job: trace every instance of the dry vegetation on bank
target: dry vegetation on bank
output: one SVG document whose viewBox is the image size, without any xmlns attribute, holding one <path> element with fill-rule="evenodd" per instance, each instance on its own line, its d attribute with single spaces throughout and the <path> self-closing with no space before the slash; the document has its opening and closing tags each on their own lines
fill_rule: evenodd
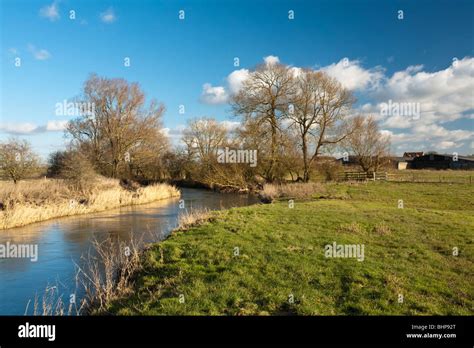
<svg viewBox="0 0 474 348">
<path fill-rule="evenodd" d="M 0 229 L 23 226 L 32 223 L 60 217 L 97 212 L 123 206 L 148 203 L 158 200 L 180 196 L 179 190 L 172 186 L 165 184 L 157 184 L 144 187 L 132 188 L 124 188 L 118 179 L 114 179 L 99 177 L 91 188 L 84 190 L 75 190 L 62 179 L 45 179 L 22 181 L 15 185 L 11 182 L 0 181 Z"/>
</svg>

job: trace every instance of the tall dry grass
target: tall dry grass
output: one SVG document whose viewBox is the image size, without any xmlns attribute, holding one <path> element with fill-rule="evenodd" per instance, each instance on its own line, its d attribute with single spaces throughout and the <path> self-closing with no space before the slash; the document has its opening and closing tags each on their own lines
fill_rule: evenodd
<svg viewBox="0 0 474 348">
<path fill-rule="evenodd" d="M 263 188 L 259 193 L 259 197 L 263 202 L 268 203 L 280 198 L 291 199 L 306 199 L 311 198 L 318 193 L 319 195 L 327 193 L 327 189 L 323 184 L 319 183 L 292 183 L 290 184 L 283 184 L 279 185 L 273 184 L 265 184 Z"/>
<path fill-rule="evenodd" d="M 188 228 L 202 223 L 211 220 L 211 213 L 209 209 L 192 209 L 194 210 L 187 211 L 187 210 L 179 215 L 178 222 L 177 230 L 184 230 Z"/>
<path fill-rule="evenodd" d="M 137 240 L 133 236 L 129 242 L 118 242 L 109 238 L 103 241 L 93 240 L 93 250 L 94 254 L 89 253 L 84 259 L 86 263 L 81 267 L 77 266 L 77 276 L 84 290 L 85 296 L 83 300 L 85 304 L 83 314 L 90 314 L 94 312 L 102 312 L 106 311 L 107 305 L 114 299 L 127 295 L 132 289 L 133 281 L 132 283 L 133 276 L 142 266 L 142 260 L 141 256 L 143 243 L 143 240 Z"/>
<path fill-rule="evenodd" d="M 96 239 L 92 241 L 92 246 L 88 253 L 82 256 L 81 265 L 76 264 L 76 288 L 74 293 L 82 293 L 81 298 L 77 297 L 74 301 L 70 301 L 71 294 L 63 294 L 59 291 L 61 284 L 52 285 L 47 285 L 41 297 L 36 294 L 32 306 L 32 315 L 63 316 L 95 314 L 95 312 L 106 313 L 107 305 L 115 299 L 127 295 L 132 290 L 133 276 L 142 267 L 141 254 L 143 250 L 143 239 L 137 239 L 132 235 L 129 242 L 114 240 L 110 237 L 102 241 Z M 29 308 L 31 301 L 29 301 L 25 310 L 25 315 L 29 314 Z"/>
<path fill-rule="evenodd" d="M 94 186 L 89 191 L 77 191 L 73 189 L 62 180 L 58 179 L 40 179 L 20 182 L 16 185 L 9 182 L 0 181 L 0 229 L 4 229 L 22 226 L 32 223 L 60 217 L 97 212 L 122 206 L 142 204 L 173 197 L 177 197 L 181 194 L 176 187 L 165 184 L 157 184 L 139 188 L 135 190 L 129 190 L 121 187 L 118 179 L 99 178 Z"/>
</svg>

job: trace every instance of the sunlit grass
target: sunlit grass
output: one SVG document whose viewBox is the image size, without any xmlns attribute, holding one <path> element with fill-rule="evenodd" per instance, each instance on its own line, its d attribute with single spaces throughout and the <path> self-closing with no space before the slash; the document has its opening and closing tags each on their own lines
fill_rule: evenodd
<svg viewBox="0 0 474 348">
<path fill-rule="evenodd" d="M 214 213 L 215 220 L 184 231 L 176 232 L 167 240 L 155 245 L 145 254 L 143 270 L 137 275 L 133 295 L 113 302 L 106 310 L 117 314 L 150 315 L 287 315 L 291 314 L 308 315 L 472 315 L 474 306 L 474 265 L 473 234 L 474 228 L 473 189 L 471 185 L 370 183 L 355 185 L 331 185 L 327 190 L 340 194 L 349 195 L 349 199 L 323 199 L 296 203 L 291 209 L 287 201 L 266 205 L 252 206 Z M 363 262 L 352 259 L 324 258 L 324 245 L 335 242 L 339 244 L 365 244 L 365 258 Z M 398 199 L 404 199 L 404 209 L 398 208 Z M 453 248 L 458 248 L 459 256 L 453 256 Z M 399 303 L 399 295 L 403 295 L 403 302 Z"/>
</svg>

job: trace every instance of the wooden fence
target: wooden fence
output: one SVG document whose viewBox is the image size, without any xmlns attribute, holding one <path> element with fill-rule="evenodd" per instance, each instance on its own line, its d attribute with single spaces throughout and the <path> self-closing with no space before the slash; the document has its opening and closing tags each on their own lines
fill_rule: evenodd
<svg viewBox="0 0 474 348">
<path fill-rule="evenodd" d="M 387 173 L 385 172 L 368 172 L 370 173 L 362 172 L 344 172 L 339 175 L 338 179 L 344 181 L 364 181 L 371 180 L 375 181 L 380 180 L 387 180 Z"/>
<path fill-rule="evenodd" d="M 352 172 L 346 172 L 338 174 L 338 181 L 381 181 L 404 182 L 434 183 L 465 183 L 472 184 L 474 181 L 474 175 L 465 175 L 461 176 L 457 175 L 449 175 L 441 173 L 440 174 L 430 173 L 429 174 L 423 173 L 398 173 L 376 172 L 368 172 L 370 173 L 350 171 Z"/>
</svg>

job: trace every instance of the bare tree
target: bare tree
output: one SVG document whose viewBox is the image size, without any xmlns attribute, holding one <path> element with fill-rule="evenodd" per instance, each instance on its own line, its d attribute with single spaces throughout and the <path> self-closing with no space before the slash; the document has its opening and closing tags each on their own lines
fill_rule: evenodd
<svg viewBox="0 0 474 348">
<path fill-rule="evenodd" d="M 217 151 L 221 145 L 223 145 L 227 137 L 227 129 L 212 118 L 201 118 L 199 119 L 195 119 L 188 121 L 188 126 L 183 132 L 182 140 L 186 145 L 188 153 L 193 157 L 197 156 L 201 163 L 207 163 L 217 155 Z"/>
<path fill-rule="evenodd" d="M 352 123 L 352 132 L 345 141 L 345 146 L 349 153 L 355 155 L 356 159 L 362 170 L 366 172 L 372 171 L 376 172 L 386 162 L 390 149 L 390 137 L 381 133 L 374 117 L 370 116 L 366 118 L 362 116 L 356 116 Z"/>
<path fill-rule="evenodd" d="M 36 154 L 32 151 L 31 146 L 26 140 L 20 140 L 15 138 L 11 138 L 6 143 L 0 143 L 0 175 L 4 178 L 13 180 L 15 184 L 20 180 L 34 174 L 39 169 L 39 160 Z"/>
<path fill-rule="evenodd" d="M 253 124 L 257 127 L 263 129 L 267 126 L 270 133 L 270 141 L 269 162 L 267 170 L 267 180 L 272 181 L 275 179 L 275 172 L 278 160 L 278 155 L 280 140 L 279 135 L 281 131 L 281 121 L 287 115 L 288 109 L 288 101 L 293 90 L 293 79 L 291 71 L 288 67 L 278 63 L 261 65 L 256 68 L 243 83 L 242 89 L 232 98 L 232 105 L 234 113 L 243 117 L 245 123 L 250 120 L 254 120 Z"/>
<path fill-rule="evenodd" d="M 336 80 L 330 77 L 323 72 L 310 70 L 303 70 L 296 78 L 295 93 L 292 100 L 293 107 L 287 117 L 292 121 L 292 126 L 297 129 L 300 137 L 303 160 L 304 181 L 307 182 L 310 178 L 310 169 L 312 164 L 317 158 L 325 147 L 337 144 L 346 138 L 350 133 L 350 129 L 347 122 L 347 115 L 355 101 L 353 95 Z"/>
<path fill-rule="evenodd" d="M 94 163 L 100 167 L 109 167 L 112 177 L 117 177 L 119 165 L 125 162 L 126 155 L 135 146 L 143 146 L 148 142 L 154 143 L 156 138 L 162 135 L 156 131 L 161 127 L 160 121 L 165 109 L 163 105 L 153 100 L 146 108 L 145 103 L 145 94 L 137 83 L 129 83 L 123 79 L 114 79 L 102 78 L 94 74 L 85 82 L 83 94 L 78 100 L 93 106 L 94 111 L 93 115 L 84 114 L 69 123 L 67 130 L 78 147 L 92 158 Z"/>
</svg>

